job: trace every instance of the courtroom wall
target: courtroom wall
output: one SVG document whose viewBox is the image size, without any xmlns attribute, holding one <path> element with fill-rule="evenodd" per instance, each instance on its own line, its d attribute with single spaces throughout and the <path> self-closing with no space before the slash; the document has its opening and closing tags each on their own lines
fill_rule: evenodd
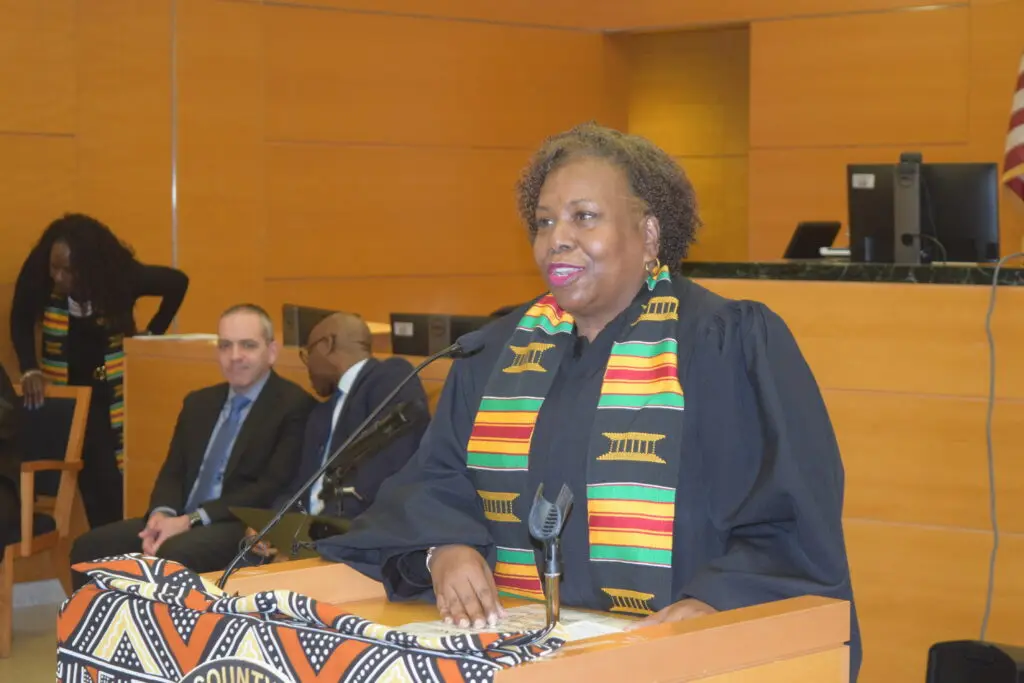
<svg viewBox="0 0 1024 683">
<path fill-rule="evenodd" d="M 703 226 L 689 257 L 693 260 L 746 260 L 747 252 L 748 221 L 747 202 L 748 193 L 750 33 L 746 26 L 738 27 L 613 35 L 608 44 L 624 65 L 628 131 L 648 138 L 673 155 L 694 185 Z"/>
<path fill-rule="evenodd" d="M 243 299 L 265 304 L 276 318 L 284 301 L 354 310 L 378 321 L 395 309 L 481 313 L 534 296 L 542 286 L 515 211 L 514 183 L 531 150 L 548 135 L 585 120 L 625 126 L 619 71 L 598 31 L 573 29 L 586 3 L 576 0 L 509 3 L 309 0 L 284 4 L 223 0 L 0 0 L 0 205 L 5 237 L 0 263 L 0 359 L 15 371 L 7 325 L 13 282 L 24 257 L 47 223 L 69 209 L 93 213 L 133 246 L 142 260 L 181 266 L 193 283 L 177 322 L 177 331 L 210 331 L 223 307 Z M 138 313 L 141 320 L 154 309 L 148 301 Z"/>
<path fill-rule="evenodd" d="M 845 170 L 847 163 L 894 163 L 902 151 L 921 151 L 928 162 L 1002 162 L 1017 67 L 1024 47 L 1024 0 L 979 0 L 938 5 L 906 0 L 735 0 L 731 2 L 668 2 L 640 0 L 634 3 L 601 3 L 600 25 L 623 33 L 612 41 L 629 55 L 629 128 L 667 146 L 688 169 L 697 187 L 707 225 L 693 260 L 779 259 L 798 221 L 839 219 L 844 225 L 835 245 L 848 245 Z M 1020 250 L 1024 234 L 1024 206 L 1007 190 L 1001 189 L 1002 253 Z M 746 28 L 723 29 L 720 24 L 738 24 Z M 744 71 L 740 55 L 749 59 Z M 739 38 L 749 34 L 747 47 Z"/>
<path fill-rule="evenodd" d="M 47 224 L 66 210 L 80 210 L 101 216 L 148 261 L 170 263 L 172 252 L 170 189 L 171 177 L 170 0 L 48 0 L 44 2 L 0 0 L 0 211 L 4 247 L 0 251 L 0 358 L 14 375 L 16 368 L 9 340 L 8 323 L 13 284 L 24 257 Z M 143 315 L 154 310 L 144 306 Z"/>
</svg>

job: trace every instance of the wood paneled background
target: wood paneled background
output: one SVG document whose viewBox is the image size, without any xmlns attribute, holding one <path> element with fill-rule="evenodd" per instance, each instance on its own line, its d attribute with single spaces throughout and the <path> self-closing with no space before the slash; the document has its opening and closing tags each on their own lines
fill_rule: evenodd
<svg viewBox="0 0 1024 683">
<path fill-rule="evenodd" d="M 900 0 L 750 0 L 628 3 L 561 0 L 508 3 L 461 0 L 303 0 L 285 3 L 238 0 L 0 0 L 0 213 L 4 221 L 5 248 L 0 256 L 0 314 L 6 319 L 17 266 L 46 223 L 66 209 L 96 213 L 150 262 L 175 263 L 189 273 L 194 285 L 178 320 L 178 331 L 210 330 L 220 309 L 241 299 L 264 303 L 276 317 L 283 301 L 353 309 L 380 320 L 397 308 L 480 313 L 533 296 L 541 286 L 514 210 L 513 183 L 530 152 L 546 135 L 590 119 L 650 136 L 679 159 L 697 188 L 705 225 L 692 259 L 777 259 L 798 220 L 846 219 L 845 163 L 893 160 L 912 148 L 934 161 L 1001 160 L 1016 65 L 1023 46 L 1024 0 L 979 0 L 941 4 Z M 1024 234 L 1024 207 L 1004 192 L 1002 218 L 1005 251 L 1017 249 Z M 0 360 L 14 362 L 8 340 L 1 335 Z"/>
<path fill-rule="evenodd" d="M 0 0 L 0 210 L 5 244 L 0 253 L 0 314 L 6 327 L 14 278 L 27 250 L 47 223 L 68 209 L 94 213 L 130 242 L 144 261 L 177 264 L 193 279 L 177 331 L 210 331 L 220 310 L 243 299 L 264 304 L 277 317 L 283 302 L 344 308 L 381 321 L 395 309 L 480 313 L 533 296 L 541 287 L 514 207 L 513 184 L 533 148 L 547 135 L 588 119 L 647 135 L 680 160 L 696 186 L 706 225 L 693 259 L 777 259 L 798 220 L 846 220 L 845 164 L 894 161 L 902 150 L 922 151 L 927 161 L 1001 161 L 1012 91 L 1024 39 L 1024 0 L 976 0 L 937 4 L 928 0 L 389 0 Z M 935 311 L 971 310 L 983 321 L 982 288 L 936 288 L 938 300 L 878 299 L 870 285 L 839 285 L 832 299 L 776 301 L 816 368 L 815 353 L 852 359 L 821 380 L 848 462 L 848 536 L 869 648 L 864 681 L 920 680 L 931 613 L 953 638 L 974 636 L 990 538 L 984 504 L 984 339 L 955 337 Z M 910 311 L 920 335 L 907 342 L 903 357 L 933 360 L 900 365 L 897 378 L 859 342 Z M 1007 537 L 996 581 L 1000 604 L 1021 604 L 1024 552 L 1016 507 L 1003 507 Z M 1024 205 L 1002 192 L 1003 252 L 1018 250 L 1024 235 Z M 999 435 L 1015 434 L 1023 395 L 1004 382 L 995 421 Z M 1019 464 L 1000 460 L 1003 502 L 1020 499 Z M 856 308 L 841 324 L 823 330 L 813 312 L 840 302 Z M 7 334 L 1 334 L 0 361 L 16 370 Z M 1015 617 L 997 604 L 993 626 L 1002 629 Z M 901 443 L 900 459 L 865 459 L 865 454 L 890 452 Z M 1013 452 L 1013 437 L 998 436 L 999 453 Z M 1019 363 L 1005 351 L 1001 363 L 1019 376 Z M 884 418 L 898 410 L 907 425 Z"/>
</svg>

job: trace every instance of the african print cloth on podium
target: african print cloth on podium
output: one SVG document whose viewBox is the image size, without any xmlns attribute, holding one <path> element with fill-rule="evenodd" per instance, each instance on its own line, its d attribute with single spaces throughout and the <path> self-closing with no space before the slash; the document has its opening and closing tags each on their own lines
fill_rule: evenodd
<svg viewBox="0 0 1024 683">
<path fill-rule="evenodd" d="M 75 569 L 88 574 L 93 581 L 62 604 L 58 617 L 57 681 L 67 683 L 96 683 L 243 680 L 262 683 L 358 681 L 362 683 L 491 682 L 496 671 L 535 659 L 559 648 L 564 642 L 553 638 L 531 648 L 501 647 L 502 634 L 438 637 L 420 637 L 362 619 L 339 608 L 289 591 L 264 592 L 242 597 L 232 597 L 179 564 L 139 555 L 126 555 L 75 565 Z"/>
</svg>

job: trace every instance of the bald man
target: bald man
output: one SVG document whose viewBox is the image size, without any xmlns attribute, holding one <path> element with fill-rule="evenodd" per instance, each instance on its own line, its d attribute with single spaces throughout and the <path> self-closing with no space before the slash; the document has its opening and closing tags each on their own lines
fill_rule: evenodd
<svg viewBox="0 0 1024 683">
<path fill-rule="evenodd" d="M 335 313 L 324 319 L 311 330 L 306 346 L 300 350 L 300 356 L 307 367 L 311 384 L 318 395 L 328 400 L 314 409 L 307 423 L 299 472 L 289 488 L 289 497 L 314 474 L 324 461 L 368 416 L 413 369 L 409 362 L 399 357 L 378 360 L 372 356 L 372 336 L 366 324 L 360 317 L 344 313 Z M 429 420 L 427 397 L 420 379 L 416 377 L 405 385 L 393 400 L 392 404 L 404 401 L 416 404 L 413 412 L 419 416 L 411 430 L 364 459 L 341 485 L 353 491 L 342 498 L 341 509 L 325 509 L 319 496 L 323 481 L 318 482 L 302 501 L 305 510 L 317 514 L 330 514 L 351 519 L 366 509 L 373 501 L 381 484 L 405 465 L 416 450 Z"/>
</svg>

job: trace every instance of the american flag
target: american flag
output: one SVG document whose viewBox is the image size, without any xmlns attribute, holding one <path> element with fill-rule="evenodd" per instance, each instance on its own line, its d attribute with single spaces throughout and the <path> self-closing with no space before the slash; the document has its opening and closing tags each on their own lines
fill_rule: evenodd
<svg viewBox="0 0 1024 683">
<path fill-rule="evenodd" d="M 1003 181 L 1010 189 L 1024 201 L 1024 56 L 1022 54 L 1012 106 L 1010 123 L 1007 137 Z"/>
</svg>

